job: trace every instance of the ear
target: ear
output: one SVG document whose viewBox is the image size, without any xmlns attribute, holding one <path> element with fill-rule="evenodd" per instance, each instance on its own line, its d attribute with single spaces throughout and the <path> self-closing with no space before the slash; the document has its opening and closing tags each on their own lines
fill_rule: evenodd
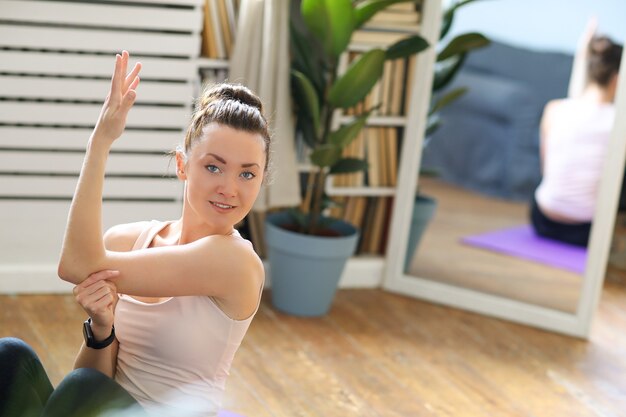
<svg viewBox="0 0 626 417">
<path fill-rule="evenodd" d="M 185 158 L 182 152 L 178 150 L 176 152 L 176 166 L 177 170 L 176 173 L 178 178 L 183 181 L 187 179 L 186 170 L 185 172 L 186 167 L 186 163 Z"/>
</svg>

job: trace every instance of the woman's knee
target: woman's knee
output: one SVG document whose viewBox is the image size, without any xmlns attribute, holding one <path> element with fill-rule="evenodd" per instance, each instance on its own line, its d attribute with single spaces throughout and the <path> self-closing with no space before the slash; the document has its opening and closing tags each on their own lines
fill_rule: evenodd
<svg viewBox="0 0 626 417">
<path fill-rule="evenodd" d="M 120 416 L 133 415 L 144 416 L 141 408 L 133 397 L 129 394 L 114 380 L 97 370 L 89 368 L 80 368 L 72 371 L 61 382 L 52 395 L 45 409 L 44 416 L 49 417 L 61 416 L 65 417 L 72 416 L 96 415 L 107 412 Z"/>
<path fill-rule="evenodd" d="M 23 361 L 32 360 L 39 361 L 39 358 L 32 348 L 24 341 L 18 338 L 10 337 L 0 338 L 0 363 L 12 363 L 14 364 Z"/>
<path fill-rule="evenodd" d="M 39 415 L 40 411 L 52 392 L 52 386 L 39 359 L 33 349 L 22 340 L 15 338 L 1 338 L 0 343 L 0 398 L 4 401 L 0 401 L 0 415 L 7 416 L 22 416 Z"/>
</svg>

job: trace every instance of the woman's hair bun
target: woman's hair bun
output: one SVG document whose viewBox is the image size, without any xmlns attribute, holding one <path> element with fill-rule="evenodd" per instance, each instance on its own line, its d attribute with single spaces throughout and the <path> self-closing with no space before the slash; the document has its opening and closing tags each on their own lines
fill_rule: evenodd
<svg viewBox="0 0 626 417">
<path fill-rule="evenodd" d="M 223 84 L 218 84 L 206 90 L 199 104 L 203 107 L 211 102 L 219 100 L 232 100 L 256 108 L 262 113 L 263 109 L 262 103 L 259 98 L 246 87 L 240 84 L 235 84 L 221 83 Z"/>
<path fill-rule="evenodd" d="M 590 80 L 602 86 L 607 86 L 612 77 L 619 72 L 622 52 L 623 47 L 606 36 L 594 36 L 590 41 L 588 47 L 588 73 Z"/>
</svg>

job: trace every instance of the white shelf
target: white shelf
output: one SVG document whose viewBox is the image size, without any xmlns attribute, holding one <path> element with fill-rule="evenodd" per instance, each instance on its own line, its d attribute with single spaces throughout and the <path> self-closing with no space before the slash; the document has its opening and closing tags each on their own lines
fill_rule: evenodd
<svg viewBox="0 0 626 417">
<path fill-rule="evenodd" d="M 229 61 L 225 59 L 218 59 L 198 57 L 194 61 L 198 69 L 229 69 Z"/>
<path fill-rule="evenodd" d="M 367 126 L 399 127 L 405 126 L 407 122 L 406 116 L 370 116 L 367 120 Z M 354 120 L 355 116 L 343 115 L 338 117 L 341 124 L 346 124 Z"/>
<path fill-rule="evenodd" d="M 397 191 L 395 187 L 369 187 L 365 186 L 361 187 L 335 187 L 329 184 L 326 191 L 329 196 L 363 196 L 380 197 L 395 196 Z"/>
</svg>

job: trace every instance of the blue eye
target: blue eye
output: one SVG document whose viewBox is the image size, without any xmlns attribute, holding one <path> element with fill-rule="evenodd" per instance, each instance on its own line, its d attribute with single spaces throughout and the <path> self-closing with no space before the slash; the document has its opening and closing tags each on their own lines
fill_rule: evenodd
<svg viewBox="0 0 626 417">
<path fill-rule="evenodd" d="M 220 169 L 215 165 L 207 165 L 206 168 L 209 172 L 214 173 L 219 173 L 220 171 Z"/>
<path fill-rule="evenodd" d="M 245 171 L 247 172 L 244 172 L 240 175 L 243 177 L 247 180 L 251 180 L 257 176 L 253 173 L 249 171 Z"/>
</svg>

